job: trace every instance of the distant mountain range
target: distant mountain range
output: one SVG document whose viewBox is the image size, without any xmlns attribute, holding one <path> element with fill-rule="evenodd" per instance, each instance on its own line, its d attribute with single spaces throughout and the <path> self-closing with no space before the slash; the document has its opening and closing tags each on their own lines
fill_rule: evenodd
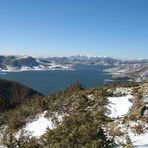
<svg viewBox="0 0 148 148">
<path fill-rule="evenodd" d="M 4 72 L 17 71 L 21 71 L 38 70 L 47 70 L 64 69 L 70 69 L 70 65 L 69 67 L 68 64 L 62 64 L 60 61 L 61 58 L 59 58 L 59 62 L 56 61 L 58 60 L 51 58 L 52 59 L 46 58 L 36 58 L 29 56 L 0 56 L 0 71 Z"/>
<path fill-rule="evenodd" d="M 114 66 L 119 64 L 120 62 L 121 64 L 121 60 L 114 59 L 110 57 L 102 57 L 92 56 L 76 55 L 78 56 L 64 57 L 50 57 L 46 58 L 40 57 L 22 56 L 0 56 L 0 70 L 4 72 L 13 71 L 19 71 L 38 70 L 56 70 L 73 69 L 75 65 L 82 64 L 90 64 L 108 66 Z"/>
<path fill-rule="evenodd" d="M 92 56 L 82 55 L 75 55 L 77 56 L 63 57 L 41 57 L 21 56 L 0 56 L 0 72 L 13 72 L 39 70 L 68 70 L 75 69 L 76 64 L 77 65 L 93 65 L 106 66 L 110 66 L 113 67 L 104 71 L 112 74 L 114 79 L 126 77 L 126 78 L 131 79 L 131 78 L 137 81 L 142 81 L 148 78 L 148 59 L 127 60 L 122 60 L 109 57 Z"/>
</svg>

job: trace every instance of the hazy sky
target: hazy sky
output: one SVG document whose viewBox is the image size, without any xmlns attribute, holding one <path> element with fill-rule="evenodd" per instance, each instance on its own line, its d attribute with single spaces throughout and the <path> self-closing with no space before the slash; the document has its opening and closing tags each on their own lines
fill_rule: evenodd
<svg viewBox="0 0 148 148">
<path fill-rule="evenodd" d="M 80 54 L 86 54 L 102 56 L 109 56 L 127 59 L 132 58 L 148 58 L 148 0 L 0 0 L 0 54 L 20 54 L 39 56 L 66 56 Z"/>
</svg>

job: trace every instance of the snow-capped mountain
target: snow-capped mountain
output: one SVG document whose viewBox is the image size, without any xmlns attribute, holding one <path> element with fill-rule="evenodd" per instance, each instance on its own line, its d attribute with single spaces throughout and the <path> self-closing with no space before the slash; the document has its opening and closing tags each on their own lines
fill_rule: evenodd
<svg viewBox="0 0 148 148">
<path fill-rule="evenodd" d="M 106 72 L 112 73 L 113 77 L 113 78 L 117 78 L 126 77 L 129 79 L 133 79 L 137 81 L 142 81 L 147 79 L 148 69 L 148 59 L 128 60 L 123 60 L 111 58 L 111 57 L 83 55 L 75 55 L 77 56 L 63 57 L 41 57 L 21 56 L 0 56 L 0 71 L 3 72 L 8 72 L 36 70 L 68 70 L 75 69 L 76 64 L 77 65 L 90 65 L 107 66 L 111 66 L 111 68 L 106 70 Z"/>
<path fill-rule="evenodd" d="M 0 56 L 0 71 L 7 71 L 5 72 L 12 71 L 21 71 L 38 70 L 49 70 L 64 69 L 68 69 L 72 68 L 70 66 L 61 64 L 53 60 L 51 60 L 43 58 L 34 58 L 30 56 Z"/>
<path fill-rule="evenodd" d="M 89 56 L 81 55 L 77 55 L 79 56 L 63 57 L 52 57 L 44 58 L 40 57 L 22 56 L 0 56 L 0 70 L 3 71 L 19 71 L 38 70 L 54 70 L 59 69 L 57 70 L 69 69 L 73 69 L 75 65 L 80 64 L 86 64 L 105 65 L 114 65 L 120 61 L 112 58 L 106 57 Z"/>
</svg>

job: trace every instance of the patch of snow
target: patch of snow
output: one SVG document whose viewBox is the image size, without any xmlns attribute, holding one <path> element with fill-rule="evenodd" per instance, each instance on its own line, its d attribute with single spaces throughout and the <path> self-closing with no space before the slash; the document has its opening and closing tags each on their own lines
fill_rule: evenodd
<svg viewBox="0 0 148 148">
<path fill-rule="evenodd" d="M 133 99 L 133 96 L 131 95 L 124 95 L 126 96 L 118 97 L 108 97 L 108 100 L 111 102 L 109 106 L 107 107 L 109 108 L 111 112 L 109 116 L 112 118 L 122 117 L 123 116 L 128 113 L 129 110 L 133 104 L 128 100 Z"/>
<path fill-rule="evenodd" d="M 37 120 L 27 124 L 25 128 L 23 129 L 26 131 L 33 134 L 30 135 L 37 137 L 39 137 L 45 133 L 47 128 L 52 129 L 54 125 L 53 124 L 51 120 L 52 119 L 48 119 L 44 117 L 44 114 L 41 114 Z"/>
<path fill-rule="evenodd" d="M 87 96 L 90 100 L 94 100 L 94 95 L 90 94 L 92 95 L 87 95 Z"/>
<path fill-rule="evenodd" d="M 6 146 L 2 145 L 0 145 L 0 148 L 8 148 Z"/>
<path fill-rule="evenodd" d="M 0 127 L 0 148 L 7 148 L 4 144 L 5 142 L 6 137 L 7 139 L 7 133 L 6 135 L 8 127 L 9 126 L 3 125 L 1 126 Z"/>
<path fill-rule="evenodd" d="M 125 144 L 126 144 L 126 141 L 125 136 L 122 136 L 118 137 L 120 136 L 115 136 L 114 139 L 115 142 L 118 146 L 115 148 L 122 148 L 118 145 Z"/>
<path fill-rule="evenodd" d="M 143 97 L 144 101 L 144 102 L 148 102 L 148 95 L 146 95 Z"/>
<path fill-rule="evenodd" d="M 143 148 L 148 148 L 148 131 L 147 133 L 139 134 L 141 135 L 136 134 L 131 131 L 129 131 L 128 134 L 134 146 L 134 147 Z"/>
<path fill-rule="evenodd" d="M 47 111 L 45 111 L 45 112 L 39 115 L 38 114 L 36 118 L 37 120 L 30 122 L 27 123 L 24 128 L 20 129 L 15 135 L 15 136 L 18 140 L 21 134 L 28 136 L 38 137 L 38 138 L 42 136 L 46 132 L 47 128 L 51 129 L 55 128 L 55 124 L 53 123 L 52 118 L 46 118 L 45 116 Z M 59 120 L 57 121 L 62 122 L 63 115 L 59 115 L 56 113 L 54 113 L 54 116 Z"/>
<path fill-rule="evenodd" d="M 125 134 L 121 136 L 115 136 L 114 138 L 115 142 L 118 146 L 119 148 L 123 146 L 119 146 L 122 144 L 126 144 L 126 140 L 127 134 L 130 138 L 132 143 L 135 148 L 148 148 L 148 131 L 147 126 L 148 128 L 148 123 L 146 123 L 140 120 L 136 120 L 138 121 L 130 121 L 127 125 L 125 124 L 120 123 L 117 127 L 121 129 L 119 130 Z M 136 133 L 135 126 L 137 126 L 140 125 L 142 126 L 143 133 L 139 135 Z"/>
</svg>

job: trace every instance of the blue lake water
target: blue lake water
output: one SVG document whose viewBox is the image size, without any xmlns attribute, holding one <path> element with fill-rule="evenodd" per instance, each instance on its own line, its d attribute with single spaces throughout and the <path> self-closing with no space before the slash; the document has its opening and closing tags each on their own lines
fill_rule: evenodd
<svg viewBox="0 0 148 148">
<path fill-rule="evenodd" d="M 102 66 L 82 65 L 76 67 L 76 70 L 63 70 L 43 71 L 35 71 L 15 72 L 11 72 L 4 74 L 0 74 L 0 78 L 8 79 L 9 80 L 13 80 L 24 84 L 44 94 L 44 95 L 48 95 L 50 93 L 57 92 L 55 91 L 61 90 L 67 87 L 73 83 L 77 81 L 78 81 L 85 87 L 90 87 L 99 85 L 104 83 L 104 80 L 107 79 L 111 78 L 111 75 L 102 71 L 107 68 L 109 67 Z"/>
</svg>

